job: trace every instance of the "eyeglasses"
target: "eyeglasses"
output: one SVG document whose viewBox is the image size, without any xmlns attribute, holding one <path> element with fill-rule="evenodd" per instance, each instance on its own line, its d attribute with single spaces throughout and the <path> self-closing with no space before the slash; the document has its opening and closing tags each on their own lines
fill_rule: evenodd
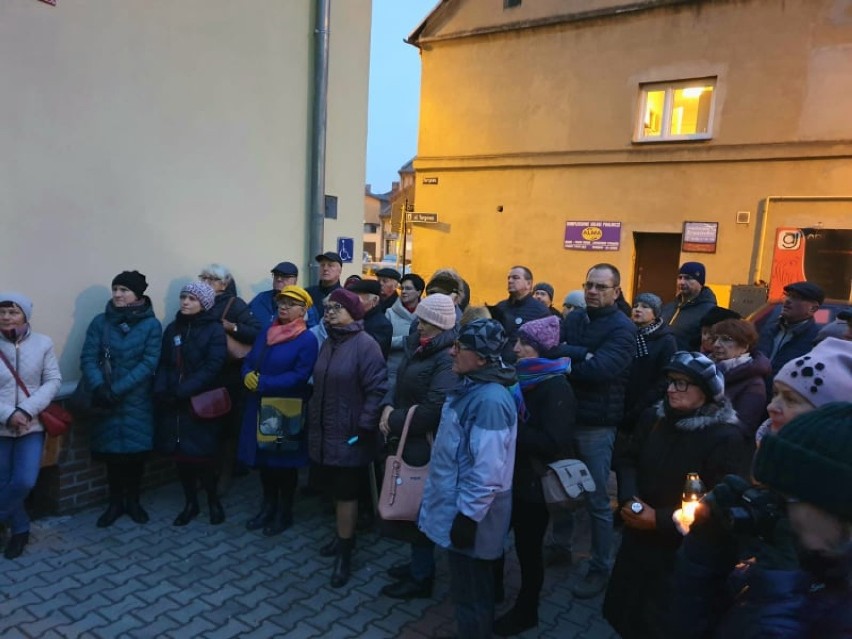
<svg viewBox="0 0 852 639">
<path fill-rule="evenodd" d="M 211 275 L 206 274 L 202 274 L 198 276 L 198 278 L 203 281 L 222 281 L 222 279 L 218 277 Z"/>
<path fill-rule="evenodd" d="M 599 283 L 589 282 L 587 281 L 582 284 L 583 288 L 588 291 L 593 290 L 593 289 L 599 292 L 602 292 L 609 289 L 613 289 L 616 287 Z"/>
<path fill-rule="evenodd" d="M 725 344 L 733 344 L 737 341 L 735 339 L 729 336 L 725 335 L 716 335 L 712 337 L 713 342 L 719 342 Z"/>
<path fill-rule="evenodd" d="M 288 300 L 284 300 L 277 303 L 278 308 L 290 309 L 296 307 L 304 307 L 307 305 L 292 301 Z"/>
<path fill-rule="evenodd" d="M 687 390 L 690 386 L 696 386 L 696 384 L 684 379 L 679 379 L 667 378 L 667 388 L 674 386 L 675 390 L 679 392 L 683 392 Z"/>
<path fill-rule="evenodd" d="M 345 308 L 341 304 L 335 303 L 328 303 L 324 305 L 324 313 L 336 313 Z"/>
</svg>

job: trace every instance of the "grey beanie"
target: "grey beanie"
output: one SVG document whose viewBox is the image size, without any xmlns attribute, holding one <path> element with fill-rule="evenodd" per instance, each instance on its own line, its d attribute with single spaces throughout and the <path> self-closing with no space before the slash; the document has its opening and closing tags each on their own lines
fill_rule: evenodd
<svg viewBox="0 0 852 639">
<path fill-rule="evenodd" d="M 16 292 L 9 291 L 0 293 L 0 303 L 5 302 L 12 302 L 21 309 L 25 316 L 27 322 L 29 322 L 32 314 L 33 304 L 31 300 L 24 295 Z"/>
<path fill-rule="evenodd" d="M 579 308 L 585 309 L 586 305 L 584 293 L 582 290 L 575 290 L 568 293 L 564 299 L 563 304 L 568 305 Z"/>
<path fill-rule="evenodd" d="M 717 368 L 714 362 L 700 353 L 696 352 L 678 351 L 671 358 L 668 364 L 662 370 L 681 373 L 687 376 L 700 387 L 709 400 L 719 403 L 724 397 L 724 376 Z"/>
<path fill-rule="evenodd" d="M 662 310 L 662 301 L 660 297 L 652 293 L 642 293 L 637 295 L 633 304 L 634 307 L 640 303 L 650 308 L 653 312 L 655 318 L 659 318 Z"/>
</svg>

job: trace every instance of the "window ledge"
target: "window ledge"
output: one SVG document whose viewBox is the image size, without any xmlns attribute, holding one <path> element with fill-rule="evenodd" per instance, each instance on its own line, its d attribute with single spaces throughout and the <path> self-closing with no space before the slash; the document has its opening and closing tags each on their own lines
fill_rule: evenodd
<svg viewBox="0 0 852 639">
<path fill-rule="evenodd" d="M 704 135 L 683 136 L 663 138 L 645 138 L 633 139 L 631 143 L 640 145 L 647 144 L 675 143 L 694 142 L 702 142 L 714 139 L 711 134 Z"/>
</svg>

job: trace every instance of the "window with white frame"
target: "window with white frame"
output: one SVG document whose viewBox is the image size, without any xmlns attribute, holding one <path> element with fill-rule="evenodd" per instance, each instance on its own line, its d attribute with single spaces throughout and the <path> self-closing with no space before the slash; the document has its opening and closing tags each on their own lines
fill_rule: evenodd
<svg viewBox="0 0 852 639">
<path fill-rule="evenodd" d="M 715 96 L 716 78 L 704 78 L 695 80 L 648 84 L 641 85 L 639 120 L 636 127 L 635 141 L 644 142 L 711 139 L 712 135 Z"/>
</svg>

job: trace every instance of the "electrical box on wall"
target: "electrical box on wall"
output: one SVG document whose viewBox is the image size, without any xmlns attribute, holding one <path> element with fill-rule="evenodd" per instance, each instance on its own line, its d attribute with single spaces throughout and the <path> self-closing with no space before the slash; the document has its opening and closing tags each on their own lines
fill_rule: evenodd
<svg viewBox="0 0 852 639">
<path fill-rule="evenodd" d="M 736 215 L 736 224 L 749 224 L 750 220 L 751 212 L 749 211 L 738 211 Z"/>
</svg>

